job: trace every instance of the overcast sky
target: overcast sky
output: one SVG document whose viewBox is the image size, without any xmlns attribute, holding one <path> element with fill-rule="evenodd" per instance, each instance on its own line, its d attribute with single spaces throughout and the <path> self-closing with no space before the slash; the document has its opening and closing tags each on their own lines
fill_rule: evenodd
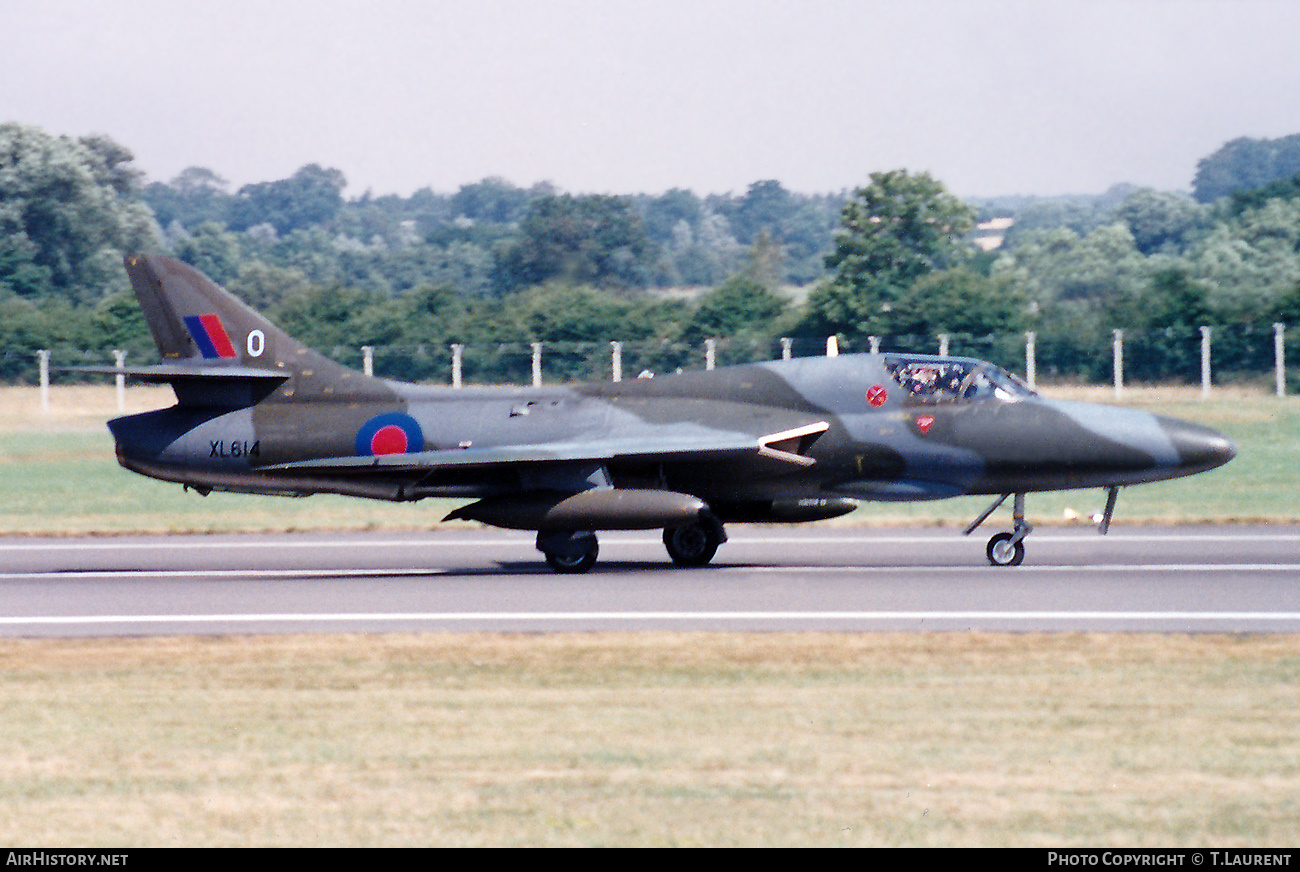
<svg viewBox="0 0 1300 872">
<path fill-rule="evenodd" d="M 31 123 L 57 134 L 105 133 L 130 148 L 151 180 L 169 180 L 187 166 L 206 166 L 238 185 L 286 177 L 306 163 L 339 168 L 349 180 L 349 193 L 408 193 L 426 185 L 444 193 L 491 175 L 524 185 L 547 180 L 573 193 L 656 193 L 678 186 L 705 193 L 742 192 L 755 180 L 774 179 L 799 192 L 833 192 L 863 184 L 873 170 L 927 170 L 959 195 L 1097 193 L 1121 181 L 1168 190 L 1188 189 L 1198 160 L 1237 136 L 1273 138 L 1300 132 L 1300 3 L 1295 0 L 620 0 L 226 0 L 204 4 L 171 0 L 0 0 L 0 119 Z"/>
</svg>

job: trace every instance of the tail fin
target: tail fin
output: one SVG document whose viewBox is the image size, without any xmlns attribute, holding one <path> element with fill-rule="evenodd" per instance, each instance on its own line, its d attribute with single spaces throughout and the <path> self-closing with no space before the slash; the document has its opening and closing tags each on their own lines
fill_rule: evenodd
<svg viewBox="0 0 1300 872">
<path fill-rule="evenodd" d="M 166 362 L 215 367 L 242 365 L 263 368 L 285 365 L 297 358 L 304 347 L 193 267 L 171 258 L 155 255 L 134 255 L 125 258 L 126 269 L 160 353 Z"/>
<path fill-rule="evenodd" d="M 182 403 L 201 401 L 204 394 L 221 394 L 217 381 L 271 380 L 285 383 L 281 391 L 284 398 L 306 399 L 326 395 L 388 395 L 392 392 L 381 382 L 328 359 L 289 336 L 193 267 L 166 256 L 138 254 L 126 257 L 125 266 L 164 364 L 147 370 L 133 370 L 131 374 L 173 384 Z"/>
</svg>

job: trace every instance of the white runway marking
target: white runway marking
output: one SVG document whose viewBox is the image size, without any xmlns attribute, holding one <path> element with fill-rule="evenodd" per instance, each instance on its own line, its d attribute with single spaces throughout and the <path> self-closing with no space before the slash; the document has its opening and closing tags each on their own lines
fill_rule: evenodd
<svg viewBox="0 0 1300 872">
<path fill-rule="evenodd" d="M 907 621 L 1033 621 L 1050 620 L 1183 621 L 1201 622 L 1262 620 L 1289 622 L 1300 621 L 1300 612 L 1277 612 L 1033 611 L 794 611 L 612 612 L 490 612 L 438 613 L 323 613 L 176 615 L 35 616 L 0 619 L 0 626 L 42 626 L 231 623 L 332 623 L 353 622 L 420 623 L 601 621 Z"/>
<path fill-rule="evenodd" d="M 303 569 L 271 570 L 267 569 L 195 570 L 84 570 L 17 573 L 0 573 L 0 580 L 56 581 L 61 580 L 167 578 L 221 579 L 268 578 L 288 579 L 293 578 L 339 578 L 350 577 L 359 578 L 389 576 L 423 576 L 448 574 L 446 570 L 431 568 L 380 568 L 359 569 Z"/>
<path fill-rule="evenodd" d="M 1153 564 L 1135 565 L 1113 564 L 1025 565 L 1014 567 L 989 567 L 982 564 L 964 565 L 930 565 L 886 566 L 870 564 L 858 565 L 712 566 L 691 571 L 701 574 L 774 574 L 787 573 L 901 575 L 911 576 L 920 573 L 930 576 L 984 570 L 999 577 L 1040 573 L 1069 572 L 1143 573 L 1156 572 L 1185 573 L 1300 572 L 1300 563 L 1266 563 L 1254 564 L 1232 563 L 1228 564 Z M 330 568 L 323 569 L 137 570 L 84 570 L 13 573 L 0 572 L 0 580 L 56 581 L 61 580 L 166 578 L 218 579 L 263 578 L 294 579 L 402 576 L 422 577 L 454 574 L 451 570 L 425 567 L 375 567 L 362 569 Z M 539 567 L 530 569 L 526 574 L 548 574 Z M 664 573 L 682 574 L 681 570 L 665 566 Z"/>
<path fill-rule="evenodd" d="M 351 548 L 358 544 L 354 538 L 296 540 L 292 537 L 252 541 L 239 538 L 207 538 L 200 536 L 122 542 L 110 539 L 72 542 L 57 539 L 38 541 L 0 541 L 0 552 L 47 551 L 78 551 L 185 550 L 216 549 L 224 550 L 257 549 L 277 550 Z M 870 535 L 828 532 L 818 536 L 797 536 L 781 533 L 769 536 L 744 533 L 730 535 L 729 542 L 737 544 L 762 545 L 808 544 L 823 539 L 846 544 L 951 545 L 968 547 L 984 540 L 978 535 L 967 537 L 955 532 L 950 535 L 925 533 Z M 1236 534 L 1181 532 L 1173 533 L 1144 533 L 1113 531 L 1107 537 L 1097 536 L 1097 541 L 1113 545 L 1176 541 L 1197 542 L 1300 542 L 1300 533 L 1260 533 Z M 534 549 L 534 538 L 504 535 L 482 539 L 442 538 L 432 535 L 366 541 L 366 547 L 378 549 L 389 547 L 422 547 L 435 548 L 516 546 Z M 1035 543 L 1056 542 L 1076 542 L 1087 540 L 1091 532 L 1085 529 L 1072 534 L 1036 532 L 1030 541 Z M 601 535 L 602 545 L 661 545 L 659 537 Z"/>
</svg>

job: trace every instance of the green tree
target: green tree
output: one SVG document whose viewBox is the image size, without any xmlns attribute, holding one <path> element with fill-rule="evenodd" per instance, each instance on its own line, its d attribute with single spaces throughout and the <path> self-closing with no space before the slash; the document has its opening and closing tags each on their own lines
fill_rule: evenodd
<svg viewBox="0 0 1300 872">
<path fill-rule="evenodd" d="M 1149 265 L 1137 249 L 1133 235 L 1125 224 L 1116 223 L 1095 230 L 1082 239 L 1069 228 L 1035 232 L 1024 238 L 1016 248 L 998 260 L 991 271 L 992 276 L 1014 282 L 1028 297 L 1035 308 L 1045 313 L 1062 304 L 1079 303 L 1094 311 L 1116 297 L 1135 293 L 1144 285 L 1149 272 Z"/>
<path fill-rule="evenodd" d="M 268 311 L 278 307 L 288 300 L 311 292 L 309 282 L 300 270 L 272 265 L 260 260 L 244 260 L 237 264 L 233 275 L 224 284 L 225 288 L 258 311 Z"/>
<path fill-rule="evenodd" d="M 753 277 L 737 275 L 730 278 L 700 298 L 681 336 L 682 341 L 693 343 L 709 338 L 734 338 L 741 335 L 768 334 L 777 320 L 784 314 L 788 307 L 787 300 Z"/>
<path fill-rule="evenodd" d="M 1209 209 L 1184 195 L 1141 188 L 1131 193 L 1117 211 L 1116 217 L 1128 227 L 1133 237 L 1136 248 L 1144 255 L 1159 253 L 1181 253 L 1209 224 Z"/>
<path fill-rule="evenodd" d="M 236 275 L 245 258 L 240 236 L 225 229 L 224 225 L 213 222 L 206 222 L 178 239 L 173 247 L 177 258 L 191 265 L 219 284 L 226 287 Z"/>
<path fill-rule="evenodd" d="M 1264 310 L 1300 278 L 1300 199 L 1270 199 L 1258 208 L 1248 208 L 1239 215 L 1218 223 L 1186 254 L 1190 275 L 1210 285 L 1209 304 L 1216 312 L 1243 314 Z"/>
<path fill-rule="evenodd" d="M 1300 133 L 1273 140 L 1242 137 L 1232 140 L 1199 162 L 1193 182 L 1193 194 L 1199 202 L 1210 203 L 1240 190 L 1260 187 L 1276 180 L 1290 177 L 1300 174 Z"/>
<path fill-rule="evenodd" d="M 38 293 L 51 289 L 88 302 L 126 285 L 120 262 L 124 252 L 158 249 L 162 238 L 151 211 L 137 198 L 139 173 L 132 168 L 130 151 L 102 135 L 76 139 L 53 136 L 33 126 L 9 122 L 0 125 L 0 240 L 0 283 L 19 293 Z"/>
<path fill-rule="evenodd" d="M 490 177 L 474 183 L 462 185 L 451 199 L 451 209 L 454 216 L 466 218 L 477 223 L 505 224 L 518 222 L 524 215 L 532 195 L 526 190 L 518 187 L 499 177 Z"/>
<path fill-rule="evenodd" d="M 703 209 L 700 199 L 688 189 L 674 188 L 657 197 L 640 197 L 637 204 L 647 235 L 656 242 L 665 246 L 672 242 L 679 222 L 684 222 L 689 229 L 698 225 Z"/>
<path fill-rule="evenodd" d="M 0 237 L 0 293 L 10 293 L 23 297 L 32 298 L 42 296 L 52 288 L 52 269 L 36 262 L 38 247 L 22 232 L 7 236 Z"/>
<path fill-rule="evenodd" d="M 894 316 L 894 333 L 930 337 L 942 333 L 981 337 L 997 333 L 1017 333 L 1025 328 L 1028 316 L 1028 301 L 1022 291 L 1011 281 L 993 279 L 962 268 L 956 268 L 930 273 L 914 282 L 899 299 Z"/>
<path fill-rule="evenodd" d="M 841 230 L 835 237 L 833 251 L 826 258 L 827 267 L 835 271 L 833 277 L 810 293 L 808 325 L 821 331 L 861 336 L 896 332 L 897 317 L 893 314 L 910 287 L 919 279 L 935 270 L 958 266 L 972 254 L 973 248 L 966 238 L 975 225 L 975 209 L 946 191 L 943 185 L 926 173 L 912 175 L 906 170 L 872 173 L 869 185 L 856 190 L 841 210 Z"/>
<path fill-rule="evenodd" d="M 775 180 L 765 180 L 751 184 L 746 193 L 735 205 L 729 216 L 733 231 L 741 244 L 752 244 L 763 231 L 779 239 L 797 211 L 798 205 L 791 193 Z"/>
<path fill-rule="evenodd" d="M 512 290 L 540 284 L 555 278 L 576 285 L 589 284 L 608 289 L 626 289 L 646 286 L 653 263 L 653 251 L 629 198 L 601 195 L 575 197 L 567 195 L 543 197 L 533 201 L 521 226 L 519 238 L 502 251 L 497 261 L 496 274 L 499 290 Z"/>
<path fill-rule="evenodd" d="M 301 168 L 288 179 L 251 184 L 242 187 L 231 205 L 229 227 L 235 230 L 245 230 L 256 225 L 270 224 L 279 235 L 329 222 L 342 209 L 343 201 L 342 192 L 346 186 L 346 179 L 341 171 L 311 164 Z"/>
<path fill-rule="evenodd" d="M 1233 216 L 1239 216 L 1249 209 L 1263 207 L 1270 199 L 1284 199 L 1291 200 L 1300 198 L 1300 173 L 1298 175 L 1278 180 L 1258 188 L 1244 189 L 1233 193 L 1228 204 L 1228 213 Z"/>
<path fill-rule="evenodd" d="M 376 294 L 345 286 L 317 286 L 286 301 L 272 320 L 287 333 L 328 356 L 335 347 L 351 348 L 377 342 L 374 326 L 377 310 L 383 306 L 386 299 Z"/>
<path fill-rule="evenodd" d="M 87 326 L 89 330 L 88 347 L 99 349 L 121 349 L 131 351 L 134 358 L 154 356 L 156 352 L 151 333 L 134 293 L 123 291 L 109 296 L 100 301 L 91 313 Z"/>
<path fill-rule="evenodd" d="M 190 167 L 183 170 L 168 183 L 154 182 L 145 187 L 142 195 L 163 227 L 170 228 L 174 224 L 187 229 L 193 229 L 206 222 L 213 222 L 224 225 L 228 219 L 233 196 L 228 192 L 228 182 L 212 170 L 201 167 Z"/>
<path fill-rule="evenodd" d="M 785 281 L 804 286 L 823 277 L 825 270 L 825 257 L 832 245 L 840 199 L 833 197 L 808 198 L 781 228 L 780 239 L 785 253 L 784 264 Z"/>
<path fill-rule="evenodd" d="M 698 224 L 692 227 L 684 220 L 678 221 L 673 230 L 673 239 L 667 252 L 672 265 L 672 273 L 678 282 L 692 286 L 706 286 L 716 284 L 742 268 L 745 249 L 735 238 L 725 217 L 707 208 L 702 211 Z"/>
</svg>

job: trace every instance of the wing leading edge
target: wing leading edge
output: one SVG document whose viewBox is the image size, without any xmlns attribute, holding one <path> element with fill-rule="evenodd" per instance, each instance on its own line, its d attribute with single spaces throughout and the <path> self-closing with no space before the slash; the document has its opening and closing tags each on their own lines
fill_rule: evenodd
<svg viewBox="0 0 1300 872">
<path fill-rule="evenodd" d="M 743 434 L 719 434 L 586 440 L 446 449 L 403 454 L 327 458 L 292 462 L 263 467 L 263 471 L 279 471 L 356 473 L 368 470 L 382 470 L 388 472 L 431 470 L 442 468 L 468 468 L 525 463 L 572 462 L 609 462 L 619 460 L 651 461 L 655 460 L 698 461 L 755 454 L 804 467 L 813 465 L 815 461 L 804 453 L 815 439 L 829 428 L 828 422 L 823 421 L 759 437 Z"/>
</svg>

